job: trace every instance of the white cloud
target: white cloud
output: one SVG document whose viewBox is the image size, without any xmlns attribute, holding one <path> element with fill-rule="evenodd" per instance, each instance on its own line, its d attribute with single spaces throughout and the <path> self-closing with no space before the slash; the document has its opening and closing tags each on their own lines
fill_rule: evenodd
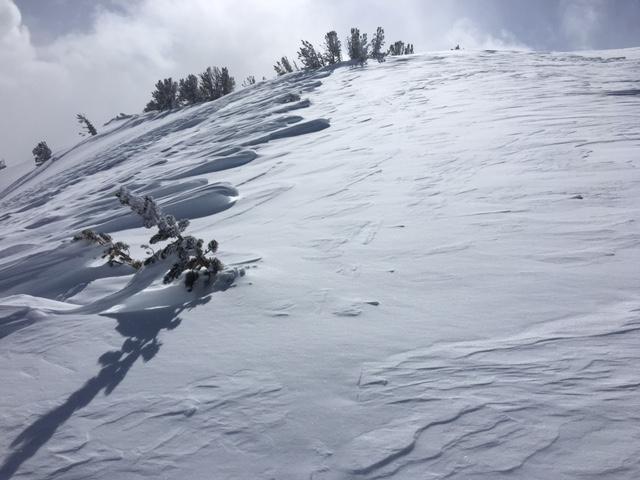
<svg viewBox="0 0 640 480">
<path fill-rule="evenodd" d="M 446 35 L 449 44 L 454 45 L 458 45 L 467 50 L 480 49 L 513 50 L 530 50 L 527 46 L 519 42 L 514 35 L 506 30 L 501 30 L 497 36 L 482 31 L 471 19 L 465 18 L 461 18 L 456 21 L 451 29 Z"/>
<path fill-rule="evenodd" d="M 602 16 L 604 8 L 604 4 L 602 0 L 565 0 L 561 3 L 562 15 L 562 28 L 565 35 L 569 40 L 571 48 L 580 49 L 584 49 L 593 48 L 593 38 L 600 28 L 600 20 Z"/>
</svg>

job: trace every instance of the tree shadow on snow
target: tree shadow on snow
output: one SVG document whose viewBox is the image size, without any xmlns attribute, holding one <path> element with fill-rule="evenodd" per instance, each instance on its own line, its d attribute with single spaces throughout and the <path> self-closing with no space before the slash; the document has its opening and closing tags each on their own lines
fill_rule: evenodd
<svg viewBox="0 0 640 480">
<path fill-rule="evenodd" d="M 186 309 L 190 310 L 211 301 L 211 294 L 181 305 L 129 312 L 103 314 L 117 321 L 116 329 L 125 339 L 120 349 L 107 351 L 98 358 L 98 362 L 101 367 L 97 374 L 85 382 L 83 386 L 71 394 L 64 403 L 48 411 L 21 432 L 11 443 L 12 452 L 5 459 L 0 468 L 0 480 L 6 480 L 12 477 L 22 464 L 36 453 L 74 413 L 90 404 L 101 391 L 109 396 L 124 379 L 131 368 L 139 358 L 146 363 L 155 357 L 162 345 L 157 336 L 163 330 L 173 330 L 181 324 L 180 314 Z"/>
</svg>

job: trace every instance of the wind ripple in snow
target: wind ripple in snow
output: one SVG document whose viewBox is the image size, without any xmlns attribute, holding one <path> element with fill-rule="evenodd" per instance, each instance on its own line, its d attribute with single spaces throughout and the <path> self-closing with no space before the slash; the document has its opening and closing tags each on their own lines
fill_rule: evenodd
<svg viewBox="0 0 640 480">
<path fill-rule="evenodd" d="M 640 465 L 640 433 L 636 426 L 640 415 L 636 409 L 640 381 L 637 366 L 640 361 L 640 312 L 636 310 L 618 326 L 605 329 L 597 327 L 586 333 L 560 333 L 476 343 L 468 342 L 443 345 L 394 357 L 388 361 L 366 365 L 360 378 L 358 400 L 364 406 L 373 409 L 380 405 L 397 412 L 398 420 L 354 438 L 334 458 L 339 471 L 368 478 L 428 478 L 494 478 L 498 475 L 517 472 L 519 478 L 576 478 L 586 475 L 596 478 L 633 479 Z"/>
</svg>

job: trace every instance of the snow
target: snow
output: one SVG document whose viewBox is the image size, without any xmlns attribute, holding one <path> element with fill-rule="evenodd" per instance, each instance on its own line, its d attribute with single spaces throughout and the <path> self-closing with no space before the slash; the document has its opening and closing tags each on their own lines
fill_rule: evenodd
<svg viewBox="0 0 640 480">
<path fill-rule="evenodd" d="M 396 57 L 361 68 L 341 67 L 262 82 L 216 101 L 170 113 L 152 113 L 120 119 L 25 176 L 0 172 L 0 453 L 0 478 L 115 478 L 334 479 L 355 478 L 639 478 L 640 420 L 638 409 L 640 318 L 640 254 L 639 85 L 640 49 L 582 53 L 466 51 Z M 152 195 L 166 213 L 191 220 L 187 234 L 220 241 L 219 258 L 231 269 L 217 284 L 187 292 L 182 283 L 161 284 L 168 265 L 153 264 L 140 271 L 103 265 L 101 247 L 71 240 L 85 227 L 103 231 L 130 245 L 132 257 L 142 258 L 151 232 L 113 196 L 122 184 L 138 195 Z"/>
</svg>

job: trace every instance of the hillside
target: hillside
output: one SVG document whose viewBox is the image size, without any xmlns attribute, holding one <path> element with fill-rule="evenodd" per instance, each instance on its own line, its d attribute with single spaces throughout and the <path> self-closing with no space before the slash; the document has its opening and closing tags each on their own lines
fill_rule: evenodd
<svg viewBox="0 0 640 480">
<path fill-rule="evenodd" d="M 640 49 L 584 53 L 448 52 L 392 58 L 385 63 L 286 76 L 244 89 L 217 101 L 169 113 L 147 114 L 116 122 L 23 177 L 2 185 L 0 208 L 0 479 L 336 479 L 637 478 L 640 474 L 640 420 L 638 416 L 640 317 L 640 79 Z M 132 256 L 142 258 L 151 232 L 113 196 L 121 185 L 154 197 L 168 214 L 191 219 L 190 233 L 220 242 L 219 259 L 246 274 L 214 288 L 162 285 L 163 266 L 141 270 L 104 265 L 101 248 L 71 238 L 85 227 L 105 232 L 131 245 Z"/>
</svg>

